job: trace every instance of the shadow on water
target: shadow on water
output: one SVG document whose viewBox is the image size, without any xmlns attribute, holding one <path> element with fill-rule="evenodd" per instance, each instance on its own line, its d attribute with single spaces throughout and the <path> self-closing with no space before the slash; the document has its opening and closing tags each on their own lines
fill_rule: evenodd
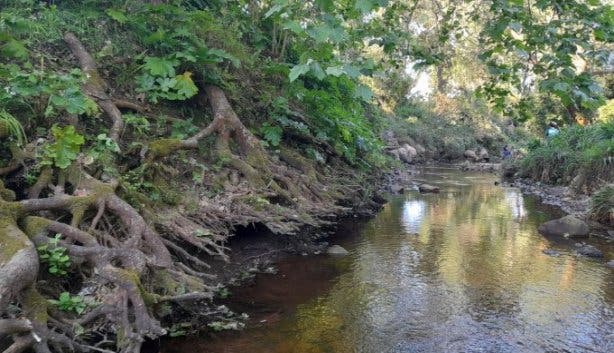
<svg viewBox="0 0 614 353">
<path fill-rule="evenodd" d="M 518 189 L 496 186 L 492 175 L 462 173 L 447 169 L 425 169 L 419 177 L 442 188 L 439 194 L 422 194 L 412 192 L 393 198 L 375 218 L 367 222 L 348 222 L 333 239 L 351 251 L 348 257 L 290 257 L 278 264 L 279 275 L 260 275 L 254 285 L 233 289 L 232 310 L 249 313 L 252 321 L 247 330 L 171 340 L 162 345 L 162 353 L 200 352 L 205 353 L 364 353 L 446 352 L 614 352 L 614 272 L 602 262 L 574 256 L 572 240 L 543 237 L 535 231 L 541 222 L 560 216 L 560 212 L 542 205 L 535 199 L 522 196 Z M 597 243 L 608 259 L 614 258 L 613 245 Z M 542 251 L 549 248 L 562 252 L 560 257 L 546 256 Z"/>
</svg>

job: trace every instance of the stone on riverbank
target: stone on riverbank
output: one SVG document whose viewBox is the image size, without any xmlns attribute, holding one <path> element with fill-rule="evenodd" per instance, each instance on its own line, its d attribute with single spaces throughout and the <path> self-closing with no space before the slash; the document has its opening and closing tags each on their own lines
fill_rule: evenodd
<svg viewBox="0 0 614 353">
<path fill-rule="evenodd" d="M 587 237 L 589 233 L 589 228 L 587 224 L 583 221 L 573 216 L 569 215 L 564 217 L 546 222 L 539 226 L 538 230 L 541 234 L 548 235 L 562 236 L 577 237 Z"/>
<path fill-rule="evenodd" d="M 607 262 L 606 265 L 611 268 L 614 268 L 614 260 L 611 260 Z"/>
<path fill-rule="evenodd" d="M 478 157 L 475 151 L 473 150 L 466 150 L 463 155 L 467 159 L 469 159 L 473 161 L 477 161 Z"/>
<path fill-rule="evenodd" d="M 422 193 L 439 193 L 440 190 L 439 187 L 434 186 L 427 184 L 420 184 L 418 187 L 419 191 Z"/>
<path fill-rule="evenodd" d="M 326 252 L 329 255 L 337 255 L 341 256 L 348 255 L 349 253 L 347 250 L 339 245 L 333 245 L 329 247 Z"/>
<path fill-rule="evenodd" d="M 587 257 L 600 258 L 604 256 L 602 252 L 595 247 L 594 246 L 582 243 L 583 244 L 576 244 L 577 250 L 576 248 L 576 252 L 580 255 L 587 256 Z"/>
</svg>

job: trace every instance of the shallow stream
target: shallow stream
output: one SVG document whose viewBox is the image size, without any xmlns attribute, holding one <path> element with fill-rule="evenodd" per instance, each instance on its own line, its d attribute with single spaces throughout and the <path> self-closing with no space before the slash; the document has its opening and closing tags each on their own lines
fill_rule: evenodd
<svg viewBox="0 0 614 353">
<path fill-rule="evenodd" d="M 590 241 L 605 253 L 605 260 L 594 260 L 574 255 L 574 240 L 544 237 L 535 231 L 540 223 L 562 215 L 556 210 L 542 205 L 534 198 L 523 196 L 517 189 L 494 185 L 496 176 L 476 173 L 463 173 L 450 169 L 423 169 L 416 178 L 441 187 L 440 194 L 421 194 L 414 190 L 392 198 L 375 218 L 367 221 L 345 222 L 332 241 L 346 247 L 351 254 L 345 257 L 315 256 L 286 258 L 277 264 L 278 275 L 260 274 L 252 285 L 232 289 L 231 308 L 251 315 L 247 330 L 171 340 L 162 346 L 163 353 L 319 353 L 500 352 L 614 352 L 614 270 L 605 266 L 606 261 L 614 258 L 614 247 L 602 241 Z M 562 254 L 554 257 L 542 253 L 546 249 L 554 249 Z"/>
</svg>

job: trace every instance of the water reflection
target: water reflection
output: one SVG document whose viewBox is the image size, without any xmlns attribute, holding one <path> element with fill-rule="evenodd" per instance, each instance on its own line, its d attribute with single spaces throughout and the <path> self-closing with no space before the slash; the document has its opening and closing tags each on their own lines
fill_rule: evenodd
<svg viewBox="0 0 614 353">
<path fill-rule="evenodd" d="M 406 233 L 410 234 L 419 232 L 422 222 L 425 216 L 427 205 L 425 201 L 421 200 L 409 200 L 403 203 L 403 211 L 401 221 L 403 226 Z"/>
<path fill-rule="evenodd" d="M 293 259 L 315 269 L 334 269 L 338 271 L 296 271 L 297 263 L 282 267 L 283 279 L 266 279 L 281 282 L 286 289 L 273 306 L 284 307 L 298 297 L 301 304 L 284 312 L 275 324 L 256 327 L 239 334 L 226 334 L 216 339 L 192 339 L 166 346 L 165 352 L 369 353 L 440 352 L 614 352 L 614 278 L 612 271 L 601 263 L 573 256 L 571 242 L 545 238 L 536 233 L 536 226 L 554 215 L 530 198 L 524 198 L 517 190 L 493 186 L 493 177 L 446 172 L 445 178 L 434 173 L 427 177 L 443 189 L 438 195 L 409 194 L 393 199 L 377 217 L 364 225 L 361 236 L 351 237 L 343 245 L 351 250 L 351 256 L 344 258 Z M 271 282 L 252 290 L 246 298 L 257 302 L 259 294 L 271 293 Z M 562 257 L 548 257 L 541 251 L 552 246 L 563 253 Z M 600 244 L 610 258 L 614 255 L 611 245 Z"/>
</svg>

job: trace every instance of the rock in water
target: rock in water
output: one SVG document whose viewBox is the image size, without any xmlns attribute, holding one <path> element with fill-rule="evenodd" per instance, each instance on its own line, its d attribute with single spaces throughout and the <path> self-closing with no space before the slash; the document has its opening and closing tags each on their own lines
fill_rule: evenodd
<svg viewBox="0 0 614 353">
<path fill-rule="evenodd" d="M 562 255 L 558 251 L 550 249 L 546 249 L 542 251 L 542 252 L 547 255 L 556 257 Z"/>
<path fill-rule="evenodd" d="M 546 222 L 539 226 L 538 230 L 541 234 L 550 235 L 560 236 L 581 237 L 587 237 L 589 233 L 589 228 L 587 224 L 583 221 L 573 216 L 569 215 L 559 219 L 553 220 Z"/>
<path fill-rule="evenodd" d="M 390 186 L 390 188 L 391 192 L 395 194 L 400 194 L 404 193 L 404 187 L 400 185 L 396 184 L 394 184 Z"/>
<path fill-rule="evenodd" d="M 326 253 L 330 255 L 348 255 L 349 253 L 346 249 L 338 245 L 333 245 L 327 249 Z"/>
<path fill-rule="evenodd" d="M 614 260 L 611 260 L 607 262 L 606 265 L 611 268 L 614 268 Z"/>
<path fill-rule="evenodd" d="M 439 193 L 440 190 L 439 187 L 434 186 L 427 184 L 420 184 L 418 187 L 419 191 L 422 193 Z"/>
<path fill-rule="evenodd" d="M 579 246 L 577 245 L 576 244 L 577 248 L 576 252 L 580 255 L 587 256 L 587 257 L 600 258 L 604 256 L 602 252 L 595 247 L 591 245 L 585 244 L 580 244 Z"/>
</svg>

